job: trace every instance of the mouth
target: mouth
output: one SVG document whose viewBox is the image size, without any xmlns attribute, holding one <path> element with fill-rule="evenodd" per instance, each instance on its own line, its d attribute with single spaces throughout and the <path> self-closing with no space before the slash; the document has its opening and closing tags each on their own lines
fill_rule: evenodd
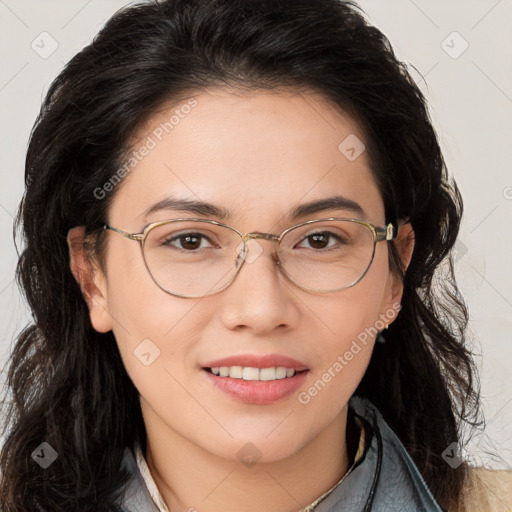
<svg viewBox="0 0 512 512">
<path fill-rule="evenodd" d="M 283 366 L 264 367 L 235 365 L 233 366 L 218 366 L 202 367 L 203 373 L 210 384 L 223 395 L 228 397 L 232 400 L 246 404 L 259 405 L 270 405 L 290 396 L 300 388 L 306 381 L 309 372 L 308 368 L 294 368 Z"/>
<path fill-rule="evenodd" d="M 296 359 L 280 354 L 273 353 L 264 355 L 250 354 L 239 354 L 203 363 L 201 368 L 208 382 L 217 390 L 231 399 L 248 404 L 265 405 L 274 403 L 290 395 L 296 391 L 305 383 L 310 370 L 304 363 Z"/>
<path fill-rule="evenodd" d="M 242 366 L 218 366 L 214 367 L 207 367 L 203 369 L 216 377 L 235 379 L 247 381 L 264 381 L 266 382 L 292 378 L 297 375 L 308 371 L 307 369 L 301 370 L 297 370 L 293 368 L 288 368 L 283 366 L 259 368 L 258 367 Z"/>
</svg>

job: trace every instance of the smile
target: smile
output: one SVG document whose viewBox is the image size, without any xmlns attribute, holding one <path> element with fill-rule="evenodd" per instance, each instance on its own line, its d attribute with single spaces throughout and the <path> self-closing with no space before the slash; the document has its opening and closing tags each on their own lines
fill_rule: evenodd
<svg viewBox="0 0 512 512">
<path fill-rule="evenodd" d="M 222 377 L 228 377 L 234 379 L 242 379 L 248 381 L 271 381 L 293 377 L 298 372 L 294 369 L 280 366 L 276 367 L 261 368 L 253 367 L 232 366 L 209 367 L 209 371 L 214 375 Z"/>
<path fill-rule="evenodd" d="M 214 387 L 231 398 L 247 404 L 260 405 L 269 405 L 295 393 L 306 381 L 309 370 L 296 370 L 291 368 L 281 367 L 257 368 L 259 367 L 226 366 L 222 367 L 203 367 L 203 374 Z"/>
</svg>

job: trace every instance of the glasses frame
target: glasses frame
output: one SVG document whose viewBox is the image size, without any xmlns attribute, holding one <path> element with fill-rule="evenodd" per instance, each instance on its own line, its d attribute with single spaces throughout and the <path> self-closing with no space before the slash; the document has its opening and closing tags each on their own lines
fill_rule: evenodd
<svg viewBox="0 0 512 512">
<path fill-rule="evenodd" d="M 165 292 L 172 295 L 185 298 L 199 298 L 220 293 L 232 284 L 246 261 L 245 255 L 238 268 L 230 281 L 219 290 L 201 295 L 187 295 L 174 292 L 166 288 L 159 283 L 153 274 L 147 263 L 144 251 L 145 240 L 152 229 L 163 225 L 185 221 L 194 222 L 208 223 L 227 228 L 240 236 L 243 244 L 243 254 L 247 255 L 246 241 L 260 239 L 277 242 L 278 246 L 274 251 L 276 263 L 287 278 L 302 290 L 313 293 L 332 293 L 350 288 L 362 280 L 368 271 L 374 259 L 376 244 L 382 241 L 393 241 L 398 236 L 398 228 L 391 223 L 380 227 L 360 219 L 336 217 L 308 220 L 286 229 L 279 235 L 261 232 L 244 233 L 229 225 L 211 219 L 191 218 L 179 218 L 156 222 L 149 224 L 139 233 L 130 233 L 107 224 L 103 225 L 103 230 L 110 230 L 121 235 L 125 238 L 139 242 L 144 263 L 149 274 L 157 286 Z M 361 276 L 350 284 L 341 288 L 327 291 L 306 287 L 298 282 L 286 272 L 279 257 L 278 249 L 283 238 L 287 233 L 305 225 L 318 223 L 326 221 L 347 221 L 359 224 L 370 230 L 373 238 L 373 247 L 371 259 Z"/>
</svg>

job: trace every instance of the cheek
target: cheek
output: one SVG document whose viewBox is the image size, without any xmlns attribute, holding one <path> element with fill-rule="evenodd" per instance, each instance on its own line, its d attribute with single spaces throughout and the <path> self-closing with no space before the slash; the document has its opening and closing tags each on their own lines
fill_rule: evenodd
<svg viewBox="0 0 512 512">
<path fill-rule="evenodd" d="M 334 374 L 338 375 L 343 374 L 343 386 L 349 385 L 355 389 L 357 382 L 363 375 L 372 353 L 376 331 L 374 327 L 379 314 L 379 309 L 375 302 L 375 297 L 358 292 L 348 294 L 339 300 L 335 306 L 331 305 L 322 308 L 319 312 L 329 334 L 317 340 L 318 344 L 317 353 L 319 357 L 312 376 L 320 378 L 325 382 L 337 381 L 334 386 L 341 385 L 341 379 L 334 379 Z"/>
<path fill-rule="evenodd" d="M 116 310 L 125 323 L 123 327 L 116 323 L 114 333 L 126 371 L 140 394 L 158 411 L 167 411 L 172 401 L 172 406 L 176 411 L 188 405 L 190 398 L 179 383 L 189 382 L 196 371 L 199 347 L 197 341 L 203 328 L 201 320 L 192 302 L 169 296 L 161 297 L 158 288 L 147 295 L 138 292 L 135 297 L 125 294 L 116 300 Z"/>
<path fill-rule="evenodd" d="M 355 389 L 365 372 L 371 356 L 376 336 L 384 327 L 385 323 L 381 316 L 385 309 L 388 281 L 387 258 L 380 257 L 375 259 L 367 274 L 353 287 L 331 295 L 327 295 L 310 301 L 308 305 L 312 315 L 318 319 L 317 325 L 322 329 L 323 335 L 318 334 L 316 351 L 319 357 L 309 384 L 313 385 L 320 380 L 315 387 L 319 390 L 328 387 L 333 394 L 328 399 L 343 402 Z M 315 395 L 315 390 L 311 390 L 311 394 Z"/>
<path fill-rule="evenodd" d="M 346 405 L 362 379 L 369 363 L 375 342 L 375 334 L 372 330 L 378 310 L 371 297 L 362 293 L 347 294 L 336 307 L 322 308 L 325 322 L 330 324 L 330 335 L 317 340 L 317 352 L 318 358 L 314 367 L 308 376 L 308 380 L 297 396 L 297 400 L 301 407 L 302 421 L 309 424 L 311 430 L 321 428 L 333 421 Z"/>
<path fill-rule="evenodd" d="M 387 261 L 376 260 L 359 283 L 348 289 L 326 296 L 315 302 L 311 301 L 311 310 L 320 319 L 330 334 L 331 343 L 328 345 L 342 349 L 353 340 L 358 338 L 360 334 L 374 328 L 384 310 L 388 293 L 388 278 Z"/>
<path fill-rule="evenodd" d="M 150 277 L 139 253 L 129 257 L 121 256 L 111 268 L 108 278 L 108 307 L 114 323 L 113 332 L 117 341 L 122 358 L 128 372 L 136 380 L 141 370 L 145 382 L 147 374 L 146 368 L 152 368 L 151 379 L 158 370 L 177 366 L 172 363 L 178 359 L 185 368 L 188 360 L 193 357 L 195 342 L 204 326 L 206 316 L 200 314 L 201 308 L 196 306 L 199 299 L 186 299 L 172 296 L 161 290 Z"/>
</svg>

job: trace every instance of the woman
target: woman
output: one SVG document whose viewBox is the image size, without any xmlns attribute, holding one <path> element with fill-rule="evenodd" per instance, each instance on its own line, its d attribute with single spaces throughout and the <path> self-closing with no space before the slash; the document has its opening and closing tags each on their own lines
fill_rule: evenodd
<svg viewBox="0 0 512 512">
<path fill-rule="evenodd" d="M 381 32 L 367 24 L 353 3 L 336 1 L 168 1 L 135 5 L 116 14 L 90 45 L 73 58 L 52 85 L 32 133 L 26 161 L 26 191 L 18 216 L 26 241 L 17 272 L 35 320 L 19 336 L 9 365 L 10 421 L 0 461 L 2 510 L 128 511 L 479 510 L 506 498 L 496 483 L 487 496 L 481 495 L 481 478 L 459 458 L 459 427 L 478 419 L 479 401 L 472 358 L 464 343 L 467 314 L 453 277 L 449 256 L 458 232 L 463 205 L 456 184 L 449 180 L 423 96 Z"/>
</svg>

